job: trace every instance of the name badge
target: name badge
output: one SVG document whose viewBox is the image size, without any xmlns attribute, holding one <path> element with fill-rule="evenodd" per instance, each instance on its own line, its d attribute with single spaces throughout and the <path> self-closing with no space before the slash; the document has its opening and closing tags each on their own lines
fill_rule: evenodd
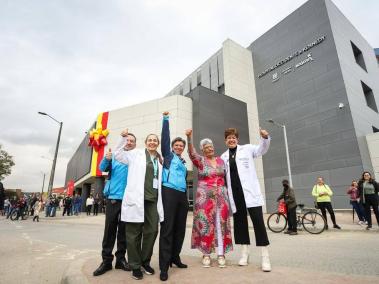
<svg viewBox="0 0 379 284">
<path fill-rule="evenodd" d="M 158 180 L 159 179 L 155 178 L 153 180 L 153 189 L 158 189 Z"/>
</svg>

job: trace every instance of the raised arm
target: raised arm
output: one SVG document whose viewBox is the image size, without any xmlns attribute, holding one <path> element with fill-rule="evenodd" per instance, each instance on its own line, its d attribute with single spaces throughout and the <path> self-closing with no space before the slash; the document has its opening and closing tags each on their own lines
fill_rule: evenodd
<svg viewBox="0 0 379 284">
<path fill-rule="evenodd" d="M 193 163 L 196 167 L 200 167 L 201 163 L 201 157 L 196 151 L 196 150 L 193 145 L 192 138 L 192 129 L 189 129 L 185 131 L 186 137 L 187 135 L 188 153 L 190 158 Z"/>
<path fill-rule="evenodd" d="M 125 151 L 124 148 L 127 142 L 128 128 L 121 133 L 121 137 L 116 147 L 115 153 L 114 155 L 116 160 L 124 164 L 129 164 L 129 158 L 128 151 Z"/>
<path fill-rule="evenodd" d="M 163 113 L 162 131 L 161 136 L 161 150 L 163 158 L 165 158 L 165 159 L 173 155 L 171 151 L 171 149 L 170 142 L 171 144 L 170 137 L 169 118 L 169 111 L 168 113 L 167 111 Z"/>
<path fill-rule="evenodd" d="M 260 140 L 258 145 L 251 145 L 252 147 L 252 153 L 254 159 L 263 155 L 268 151 L 270 144 L 271 137 L 270 137 L 268 132 L 265 130 L 264 129 L 260 129 Z"/>
</svg>

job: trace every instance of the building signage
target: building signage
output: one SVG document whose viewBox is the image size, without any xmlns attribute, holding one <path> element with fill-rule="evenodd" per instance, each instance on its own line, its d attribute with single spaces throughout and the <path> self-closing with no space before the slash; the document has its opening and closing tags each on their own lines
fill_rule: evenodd
<svg viewBox="0 0 379 284">
<path fill-rule="evenodd" d="M 258 78 L 261 78 L 270 72 L 290 61 L 294 58 L 306 52 L 315 46 L 316 46 L 325 40 L 326 36 L 324 35 L 323 35 L 312 42 L 308 44 L 303 48 L 299 50 L 294 52 L 288 56 L 283 59 L 282 59 L 275 64 L 258 75 Z M 312 59 L 311 59 L 298 66 L 299 67 L 310 61 L 314 60 Z M 308 58 L 306 60 L 310 58 L 308 56 Z M 297 65 L 301 63 L 296 64 Z"/>
</svg>

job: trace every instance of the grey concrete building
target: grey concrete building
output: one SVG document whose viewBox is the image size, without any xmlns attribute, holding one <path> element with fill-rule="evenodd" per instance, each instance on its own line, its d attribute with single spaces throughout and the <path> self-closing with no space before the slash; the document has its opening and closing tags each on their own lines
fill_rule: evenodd
<svg viewBox="0 0 379 284">
<path fill-rule="evenodd" d="M 160 133 L 160 116 L 162 111 L 168 110 L 174 115 L 174 134 L 182 136 L 184 128 L 193 127 L 195 143 L 206 136 L 214 140 L 217 154 L 221 154 L 225 148 L 223 144 L 223 132 L 226 127 L 238 127 L 241 132 L 241 143 L 257 143 L 259 127 L 266 128 L 271 133 L 272 141 L 270 150 L 264 157 L 256 160 L 256 167 L 268 211 L 276 211 L 276 199 L 281 191 L 281 180 L 289 177 L 282 129 L 266 121 L 270 119 L 286 126 L 293 183 L 298 201 L 310 206 L 313 202 L 311 191 L 317 177 L 321 175 L 334 191 L 333 204 L 334 208 L 350 208 L 346 190 L 352 179 L 358 179 L 364 169 L 378 174 L 379 168 L 379 151 L 375 150 L 379 142 L 379 116 L 378 112 L 379 92 L 379 69 L 375 51 L 330 0 L 310 0 L 293 12 L 247 47 L 243 47 L 228 38 L 219 50 L 190 74 L 163 98 L 109 112 L 109 128 L 117 131 L 123 127 L 135 126 L 140 141 L 146 131 Z M 81 166 L 87 174 L 78 179 L 74 178 L 74 163 L 72 159 L 68 167 L 66 180 L 75 180 L 75 186 L 81 187 L 93 183 L 88 164 Z M 190 166 L 190 188 L 195 176 Z M 109 145 L 115 144 L 114 136 L 110 136 Z M 77 150 L 74 158 L 82 156 Z"/>
</svg>

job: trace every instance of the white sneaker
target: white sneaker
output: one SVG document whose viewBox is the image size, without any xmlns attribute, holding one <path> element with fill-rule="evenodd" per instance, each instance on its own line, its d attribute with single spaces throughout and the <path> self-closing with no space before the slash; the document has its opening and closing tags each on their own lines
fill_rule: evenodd
<svg viewBox="0 0 379 284">
<path fill-rule="evenodd" d="M 218 265 L 220 268 L 224 268 L 226 267 L 226 263 L 225 256 L 218 256 Z"/>
<path fill-rule="evenodd" d="M 271 270 L 271 265 L 268 252 L 268 248 L 266 247 L 262 247 L 262 271 L 266 272 L 270 272 Z"/>
<path fill-rule="evenodd" d="M 209 268 L 211 264 L 211 261 L 210 256 L 208 256 L 204 255 L 202 261 L 202 266 L 205 268 Z"/>
<path fill-rule="evenodd" d="M 240 265 L 238 266 L 246 266 L 248 265 L 249 255 L 249 246 L 247 245 L 242 245 L 242 250 L 241 257 L 238 264 Z"/>
</svg>

